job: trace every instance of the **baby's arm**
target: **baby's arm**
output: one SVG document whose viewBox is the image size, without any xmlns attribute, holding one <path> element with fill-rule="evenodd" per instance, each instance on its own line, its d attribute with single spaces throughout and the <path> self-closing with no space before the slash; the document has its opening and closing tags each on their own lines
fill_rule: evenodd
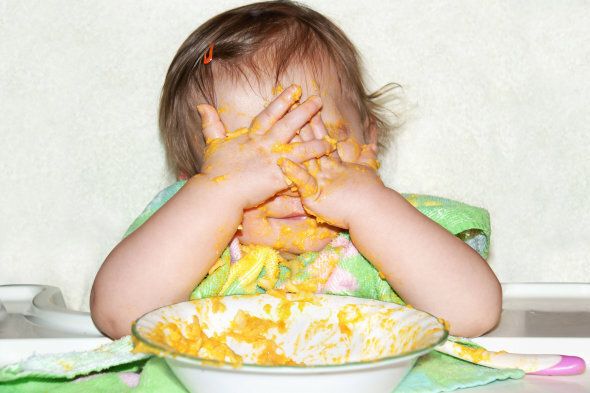
<svg viewBox="0 0 590 393">
<path fill-rule="evenodd" d="M 349 227 L 351 238 L 356 247 L 380 270 L 402 298 L 417 308 L 441 317 L 450 322 L 452 334 L 469 337 L 478 336 L 488 331 L 498 323 L 501 309 L 501 287 L 495 275 L 486 262 L 472 248 L 418 211 L 397 192 L 383 186 L 368 190 L 359 201 L 358 208 L 350 218 Z"/>
<path fill-rule="evenodd" d="M 192 178 L 163 206 L 145 223 L 116 246 L 108 256 L 96 276 L 91 295 L 91 314 L 96 325 L 105 334 L 114 338 L 129 334 L 132 321 L 144 313 L 160 306 L 185 300 L 194 285 L 202 279 L 230 239 L 241 219 L 240 200 L 223 186 L 219 186 L 203 176 L 196 175 Z"/>
<path fill-rule="evenodd" d="M 451 334 L 463 336 L 478 336 L 490 330 L 498 321 L 501 309 L 501 287 L 493 272 L 479 254 L 459 239 L 418 211 L 397 192 L 384 186 L 375 171 L 375 150 L 368 146 L 350 149 L 351 140 L 338 143 L 339 157 L 352 154 L 353 158 L 323 157 L 317 160 L 314 168 L 286 161 L 281 164 L 281 169 L 298 187 L 306 210 L 331 224 L 349 230 L 352 241 L 362 254 L 377 268 L 382 272 L 390 284 L 405 301 L 418 308 L 445 319 L 451 324 Z M 317 115 L 310 123 L 320 135 L 326 132 Z"/>
<path fill-rule="evenodd" d="M 276 164 L 280 157 L 302 162 L 326 154 L 333 149 L 328 142 L 318 140 L 295 144 L 292 150 L 282 153 L 273 152 L 273 145 L 289 142 L 300 128 L 321 108 L 321 102 L 317 96 L 311 98 L 291 112 L 285 114 L 300 97 L 300 88 L 293 86 L 286 90 L 252 121 L 253 126 L 244 133 L 227 136 L 215 109 L 207 105 L 200 106 L 204 135 L 209 142 L 202 173 L 193 177 L 143 225 L 117 245 L 106 259 L 96 276 L 91 295 L 91 311 L 93 320 L 100 330 L 112 337 L 120 337 L 130 333 L 131 322 L 144 313 L 164 305 L 186 300 L 194 286 L 201 281 L 233 236 L 242 218 L 243 210 L 258 204 L 287 187 L 284 177 Z"/>
</svg>

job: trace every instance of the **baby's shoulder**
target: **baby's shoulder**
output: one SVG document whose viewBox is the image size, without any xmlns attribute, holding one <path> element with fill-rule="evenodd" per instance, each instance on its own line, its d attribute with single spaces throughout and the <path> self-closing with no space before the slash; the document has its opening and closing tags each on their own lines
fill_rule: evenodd
<svg viewBox="0 0 590 393">
<path fill-rule="evenodd" d="M 168 186 L 159 192 L 148 204 L 137 218 L 133 222 L 129 227 L 123 236 L 126 237 L 132 233 L 144 223 L 160 208 L 170 199 L 186 184 L 186 180 L 180 180 Z"/>
</svg>

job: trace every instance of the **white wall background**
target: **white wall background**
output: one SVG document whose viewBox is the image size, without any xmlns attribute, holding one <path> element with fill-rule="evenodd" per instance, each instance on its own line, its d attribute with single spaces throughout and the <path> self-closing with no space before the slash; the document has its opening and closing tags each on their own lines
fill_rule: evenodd
<svg viewBox="0 0 590 393">
<path fill-rule="evenodd" d="M 489 209 L 494 229 L 491 264 L 502 281 L 590 281 L 590 213 L 588 209 L 590 190 L 590 1 L 372 1 L 340 0 L 307 2 L 340 24 L 362 51 L 374 87 L 392 81 L 402 83 L 412 110 L 383 163 L 382 174 L 389 185 L 398 190 L 447 196 Z M 178 46 L 203 20 L 244 1 L 165 1 L 157 2 L 0 0 L 0 283 L 45 283 L 60 286 L 72 308 L 87 309 L 88 294 L 96 270 L 134 217 L 157 192 L 173 180 L 167 172 L 156 124 L 158 99 L 165 72 Z"/>
</svg>

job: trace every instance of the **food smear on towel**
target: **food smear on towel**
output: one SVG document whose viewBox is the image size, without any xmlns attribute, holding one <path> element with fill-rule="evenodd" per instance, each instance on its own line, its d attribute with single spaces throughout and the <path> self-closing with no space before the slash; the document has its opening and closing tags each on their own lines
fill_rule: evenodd
<svg viewBox="0 0 590 393">
<path fill-rule="evenodd" d="M 135 351 L 165 356 L 188 356 L 200 358 L 210 364 L 277 366 L 304 366 L 331 365 L 377 360 L 403 354 L 436 343 L 444 333 L 444 326 L 432 316 L 417 318 L 414 310 L 394 304 L 339 297 L 329 297 L 307 293 L 292 294 L 272 289 L 269 294 L 207 298 L 187 302 L 183 319 L 178 314 L 162 315 L 150 327 L 140 329 L 142 340 L 134 339 Z"/>
</svg>

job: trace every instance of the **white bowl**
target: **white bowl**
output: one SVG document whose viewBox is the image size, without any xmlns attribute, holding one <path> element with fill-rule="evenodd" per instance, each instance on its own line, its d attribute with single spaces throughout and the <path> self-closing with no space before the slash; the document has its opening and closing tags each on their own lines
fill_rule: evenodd
<svg viewBox="0 0 590 393">
<path fill-rule="evenodd" d="M 163 356 L 174 373 L 190 392 L 222 393 L 233 392 L 281 393 L 374 392 L 391 393 L 407 373 L 418 358 L 446 340 L 448 333 L 441 322 L 427 313 L 390 303 L 342 296 L 320 295 L 305 298 L 295 295 L 277 296 L 265 295 L 233 296 L 197 300 L 163 307 L 146 314 L 134 323 L 132 331 L 138 349 Z M 232 350 L 243 358 L 243 363 L 238 366 L 227 359 L 215 361 L 208 359 L 207 351 L 191 355 L 183 352 L 166 343 L 167 338 L 154 332 L 170 331 L 162 328 L 164 323 L 179 326 L 184 335 L 194 316 L 198 317 L 204 333 L 209 337 L 220 337 Z M 239 335 L 223 335 L 232 330 L 247 334 L 263 325 L 275 326 L 264 331 L 264 336 L 279 347 L 275 352 L 292 360 L 299 365 L 260 365 L 261 354 L 270 348 L 258 342 L 253 344 Z M 237 314 L 243 316 L 243 311 L 262 320 L 252 325 L 242 324 L 241 330 L 235 330 Z"/>
</svg>

